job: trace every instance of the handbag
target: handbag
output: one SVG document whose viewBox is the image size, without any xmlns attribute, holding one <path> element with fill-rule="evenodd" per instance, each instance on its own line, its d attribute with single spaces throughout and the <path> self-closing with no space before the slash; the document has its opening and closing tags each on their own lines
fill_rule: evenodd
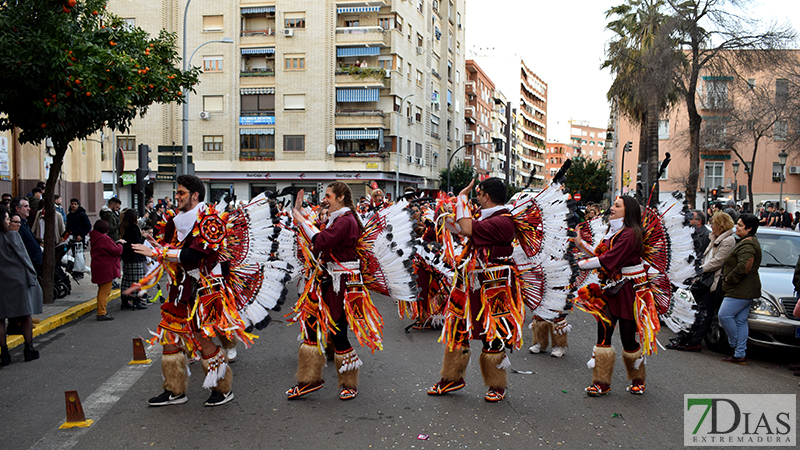
<svg viewBox="0 0 800 450">
<path fill-rule="evenodd" d="M 708 272 L 702 274 L 700 278 L 699 283 L 703 285 L 708 289 L 710 290 L 710 289 L 714 282 L 714 273 Z"/>
</svg>

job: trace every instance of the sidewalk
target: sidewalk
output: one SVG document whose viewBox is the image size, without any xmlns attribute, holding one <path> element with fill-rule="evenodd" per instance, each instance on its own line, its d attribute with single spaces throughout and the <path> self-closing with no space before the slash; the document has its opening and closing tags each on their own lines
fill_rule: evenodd
<svg viewBox="0 0 800 450">
<path fill-rule="evenodd" d="M 96 310 L 96 302 L 97 286 L 91 283 L 91 275 L 87 274 L 78 284 L 72 279 L 72 293 L 61 299 L 57 299 L 51 304 L 44 304 L 42 314 L 33 315 L 34 319 L 40 319 L 39 324 L 34 324 L 33 337 L 47 333 Z M 7 340 L 8 349 L 12 349 L 20 345 L 24 342 L 22 335 L 8 335 Z M 109 301 L 120 297 L 119 289 L 112 291 L 109 297 Z"/>
</svg>

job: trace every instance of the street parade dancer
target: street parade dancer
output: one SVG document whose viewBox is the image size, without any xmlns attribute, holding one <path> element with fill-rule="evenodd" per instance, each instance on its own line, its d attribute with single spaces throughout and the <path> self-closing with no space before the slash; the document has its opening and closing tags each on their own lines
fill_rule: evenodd
<svg viewBox="0 0 800 450">
<path fill-rule="evenodd" d="M 128 290 L 147 289 L 157 284 L 164 272 L 168 272 L 170 280 L 168 299 L 161 307 L 161 319 L 151 344 L 162 344 L 163 393 L 148 400 L 150 406 L 161 406 L 185 403 L 189 373 L 187 357 L 200 359 L 206 376 L 202 386 L 212 391 L 204 406 L 219 406 L 233 400 L 233 375 L 224 351 L 211 340 L 217 335 L 225 342 L 243 341 L 248 348 L 255 337 L 247 331 L 254 327 L 260 329 L 269 324 L 268 310 L 277 308 L 284 299 L 287 291 L 282 285 L 290 279 L 291 265 L 278 259 L 279 254 L 293 254 L 291 249 L 281 248 L 279 242 L 293 242 L 293 233 L 285 231 L 275 209 L 262 194 L 245 207 L 225 212 L 224 207 L 204 204 L 205 191 L 201 179 L 191 175 L 182 175 L 177 178 L 176 202 L 179 212 L 168 220 L 159 233 L 160 242 L 153 241 L 153 248 L 136 244 L 133 251 L 159 261 L 158 267 Z M 288 232 L 290 239 L 281 239 Z"/>
<path fill-rule="evenodd" d="M 305 262 L 307 282 L 293 310 L 295 315 L 289 322 L 299 322 L 301 326 L 301 344 L 298 351 L 298 366 L 295 386 L 286 391 L 287 398 L 291 400 L 321 389 L 324 383 L 322 371 L 325 364 L 325 348 L 330 337 L 336 350 L 334 359 L 338 377 L 339 397 L 343 401 L 357 397 L 359 369 L 363 364 L 347 337 L 348 327 L 362 346 L 367 346 L 373 351 L 383 349 L 382 338 L 383 318 L 372 302 L 368 289 L 391 295 L 398 300 L 410 302 L 416 298 L 411 259 L 414 255 L 412 223 L 405 199 L 376 211 L 363 226 L 358 219 L 350 189 L 345 183 L 335 182 L 328 185 L 323 202 L 327 206 L 328 218 L 324 228 L 320 231 L 310 219 L 310 211 L 303 208 L 304 190 L 299 191 L 292 213 L 300 235 L 299 242 Z"/>
<path fill-rule="evenodd" d="M 596 270 L 597 280 L 593 279 L 578 290 L 576 306 L 594 315 L 598 323 L 597 340 L 588 366 L 593 370 L 592 384 L 584 390 L 589 396 L 597 397 L 609 394 L 615 359 L 615 352 L 610 343 L 615 328 L 619 324 L 623 353 L 623 359 L 630 384 L 626 391 L 636 395 L 644 395 L 646 378 L 646 356 L 658 351 L 656 337 L 662 320 L 669 325 L 690 326 L 692 319 L 678 320 L 691 314 L 691 305 L 672 296 L 674 287 L 685 288 L 696 273 L 698 264 L 691 235 L 692 231 L 685 218 L 686 206 L 681 194 L 676 192 L 659 204 L 657 208 L 646 208 L 644 215 L 637 201 L 629 196 L 618 197 L 611 208 L 607 230 L 603 238 L 588 242 L 580 237 L 590 237 L 585 234 L 574 238 L 579 248 L 590 257 L 578 261 L 581 270 Z"/>
<path fill-rule="evenodd" d="M 442 335 L 445 348 L 440 380 L 428 389 L 428 395 L 441 395 L 461 389 L 465 386 L 464 376 L 470 357 L 470 339 L 482 340 L 483 347 L 480 358 L 480 367 L 484 382 L 488 389 L 484 399 L 492 403 L 505 399 L 507 384 L 507 369 L 510 365 L 504 349 L 509 346 L 520 348 L 524 311 L 520 294 L 517 290 L 515 270 L 512 259 L 515 223 L 505 205 L 506 185 L 498 178 L 490 178 L 481 182 L 477 188 L 477 200 L 481 208 L 479 219 L 473 219 L 469 208 L 467 196 L 471 191 L 474 181 L 461 191 L 457 199 L 456 218 L 458 232 L 470 240 L 457 261 L 457 280 L 449 298 Z"/>
</svg>

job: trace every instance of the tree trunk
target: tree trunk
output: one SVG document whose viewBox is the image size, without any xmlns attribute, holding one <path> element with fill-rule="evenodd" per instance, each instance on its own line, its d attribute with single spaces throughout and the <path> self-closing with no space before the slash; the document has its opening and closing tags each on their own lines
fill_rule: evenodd
<svg viewBox="0 0 800 450">
<path fill-rule="evenodd" d="M 647 206 L 657 206 L 659 199 L 659 180 L 658 182 L 659 162 L 658 127 L 659 123 L 658 103 L 656 98 L 651 98 L 648 102 L 648 116 L 650 119 L 647 124 L 647 151 L 648 173 L 649 186 L 646 187 L 645 194 L 647 197 Z"/>
<path fill-rule="evenodd" d="M 639 134 L 638 152 L 637 167 L 635 171 L 638 175 L 639 171 L 639 164 L 648 162 L 648 147 L 647 132 L 649 117 L 648 112 L 643 112 L 641 116 L 641 120 Z M 637 175 L 634 186 L 637 187 L 635 194 L 636 200 L 642 205 L 644 205 L 646 201 L 646 195 L 647 187 L 642 185 L 642 190 L 638 189 L 641 181 Z"/>
<path fill-rule="evenodd" d="M 43 260 L 42 269 L 42 287 L 44 303 L 53 303 L 55 299 L 54 292 L 54 282 L 56 262 L 55 255 L 55 241 L 56 237 L 55 222 L 55 214 L 57 214 L 54 201 L 55 189 L 57 181 L 60 176 L 64 156 L 68 147 L 68 143 L 64 142 L 59 142 L 54 139 L 53 143 L 56 152 L 49 173 L 42 202 L 44 202 L 44 208 L 45 226 Z"/>
<path fill-rule="evenodd" d="M 688 88 L 685 97 L 689 119 L 689 171 L 686 182 L 686 198 L 689 208 L 696 208 L 696 195 L 698 188 L 698 182 L 700 174 L 700 131 L 702 122 L 702 118 L 697 110 L 696 99 L 696 93 L 700 69 L 699 53 L 700 49 L 700 43 L 697 37 L 693 35 L 691 69 Z"/>
</svg>

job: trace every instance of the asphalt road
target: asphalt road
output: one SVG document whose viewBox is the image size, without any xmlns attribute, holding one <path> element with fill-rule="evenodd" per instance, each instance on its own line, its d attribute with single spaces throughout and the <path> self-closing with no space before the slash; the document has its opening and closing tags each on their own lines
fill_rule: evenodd
<svg viewBox="0 0 800 450">
<path fill-rule="evenodd" d="M 589 399 L 582 390 L 591 380 L 591 371 L 586 367 L 595 337 L 595 320 L 579 310 L 568 317 L 573 326 L 567 355 L 559 359 L 544 354 L 532 355 L 525 349 L 510 356 L 513 369 L 533 372 L 529 374 L 509 373 L 510 388 L 505 402 L 487 404 L 477 362 L 479 343 L 475 343 L 464 390 L 441 397 L 427 396 L 426 387 L 437 381 L 443 350 L 436 331 L 402 331 L 409 321 L 400 322 L 389 298 L 373 296 L 385 319 L 384 350 L 371 355 L 367 348 L 358 352 L 363 361 L 358 398 L 348 402 L 339 401 L 333 362 L 325 368 L 326 387 L 297 401 L 286 401 L 284 391 L 295 383 L 299 326 L 286 324 L 280 312 L 250 350 L 239 346 L 239 359 L 233 364 L 235 400 L 217 409 L 202 406 L 209 394 L 202 387 L 202 368 L 192 363 L 187 404 L 156 408 L 146 406 L 146 399 L 161 392 L 162 379 L 158 352 L 152 354 L 153 362 L 150 366 L 128 366 L 132 356 L 132 337 L 145 336 L 157 324 L 159 315 L 156 305 L 144 311 L 119 311 L 119 300 L 111 301 L 110 311 L 118 318 L 112 322 L 96 322 L 92 314 L 35 340 L 42 356 L 38 361 L 22 363 L 21 349 L 12 350 L 13 364 L 0 370 L 1 449 L 258 449 L 423 449 L 446 448 L 505 449 L 540 447 L 575 448 L 683 448 L 683 394 L 797 394 L 799 379 L 784 367 L 787 363 L 800 361 L 800 354 L 752 348 L 747 354 L 751 362 L 747 367 L 719 362 L 721 355 L 705 350 L 699 354 L 663 350 L 648 359 L 647 393 L 636 397 L 625 392 L 626 380 L 619 341 L 615 338 L 617 357 L 611 396 Z M 64 390 L 77 390 L 92 426 L 82 429 L 58 430 L 65 419 Z M 673 333 L 666 329 L 658 336 L 665 345 Z"/>
</svg>

